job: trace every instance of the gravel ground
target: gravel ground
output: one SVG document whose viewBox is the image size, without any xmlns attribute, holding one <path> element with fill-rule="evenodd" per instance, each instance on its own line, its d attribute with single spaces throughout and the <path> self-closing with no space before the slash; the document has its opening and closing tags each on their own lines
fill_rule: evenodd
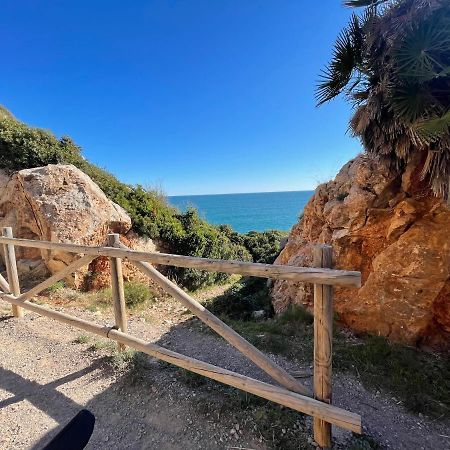
<svg viewBox="0 0 450 450">
<path fill-rule="evenodd" d="M 11 319 L 6 303 L 0 303 L 0 448 L 5 450 L 39 448 L 82 407 L 89 408 L 97 418 L 95 430 L 87 449 L 274 449 L 272 442 L 261 434 L 249 414 L 229 404 L 230 400 L 214 382 L 197 386 L 184 382 L 177 372 L 151 358 L 142 358 L 138 369 L 131 371 L 114 368 L 109 357 L 114 351 L 95 337 L 51 320 L 28 312 L 23 320 Z M 382 448 L 415 450 L 424 449 L 450 449 L 450 424 L 412 415 L 405 411 L 399 402 L 383 393 L 367 391 L 355 378 L 338 374 L 334 378 L 333 403 L 362 415 L 365 433 L 376 440 Z M 199 326 L 175 303 L 167 301 L 151 308 L 145 319 L 136 314 L 129 318 L 129 331 L 133 334 L 180 352 L 262 380 L 269 381 L 261 371 L 220 338 L 199 330 Z M 307 438 L 311 431 L 311 420 L 302 418 L 290 433 L 299 442 L 303 439 L 301 448 L 313 448 L 313 442 Z M 74 315 L 107 324 L 111 311 L 91 312 L 84 309 L 65 306 L 64 310 Z M 349 448 L 350 433 L 337 428 L 333 430 L 336 448 Z M 307 371 L 310 367 L 299 367 L 279 357 L 272 357 L 288 370 Z"/>
</svg>

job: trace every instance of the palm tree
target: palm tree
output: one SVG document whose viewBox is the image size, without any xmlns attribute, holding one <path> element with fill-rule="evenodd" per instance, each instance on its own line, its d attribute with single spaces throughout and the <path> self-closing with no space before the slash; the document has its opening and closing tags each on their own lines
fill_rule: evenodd
<svg viewBox="0 0 450 450">
<path fill-rule="evenodd" d="M 322 74 L 317 89 L 318 106 L 328 101 L 343 93 L 353 103 L 355 111 L 350 121 L 351 132 L 360 138 L 367 151 L 388 157 L 401 169 L 417 152 L 422 155 L 422 177 L 427 179 L 435 194 L 450 201 L 450 2 L 446 0 L 352 0 L 344 3 L 351 7 L 365 7 L 361 15 L 353 14 L 348 25 L 339 35 L 335 44 L 332 60 Z"/>
</svg>

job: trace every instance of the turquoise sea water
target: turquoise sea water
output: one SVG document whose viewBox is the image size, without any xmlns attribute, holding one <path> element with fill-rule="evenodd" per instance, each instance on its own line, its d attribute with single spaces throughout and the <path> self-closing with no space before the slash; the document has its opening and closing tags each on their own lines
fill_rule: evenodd
<svg viewBox="0 0 450 450">
<path fill-rule="evenodd" d="M 273 229 L 287 231 L 296 223 L 306 204 L 314 191 L 292 191 L 286 192 L 252 193 L 184 196 L 172 196 L 168 198 L 169 202 L 184 212 L 188 206 L 195 206 L 199 211 L 201 216 L 213 224 L 229 224 L 237 231 L 243 233 L 250 231 L 263 231 Z"/>
</svg>

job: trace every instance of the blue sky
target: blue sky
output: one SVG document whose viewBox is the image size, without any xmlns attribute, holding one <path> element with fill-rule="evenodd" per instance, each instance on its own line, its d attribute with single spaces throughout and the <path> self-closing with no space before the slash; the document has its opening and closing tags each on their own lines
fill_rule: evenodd
<svg viewBox="0 0 450 450">
<path fill-rule="evenodd" d="M 360 143 L 346 134 L 351 108 L 341 98 L 317 110 L 314 100 L 314 87 L 320 71 L 329 59 L 336 35 L 346 23 L 351 12 L 337 0 L 318 3 L 295 0 L 208 0 L 58 1 L 44 0 L 24 1 L 4 0 L 0 17 L 0 46 L 2 58 L 0 101 L 24 122 L 52 130 L 57 136 L 68 134 L 82 147 L 87 158 L 112 172 L 125 182 L 161 186 L 169 195 L 296 190 L 314 189 L 318 183 L 331 179 L 343 164 L 360 151 Z"/>
</svg>

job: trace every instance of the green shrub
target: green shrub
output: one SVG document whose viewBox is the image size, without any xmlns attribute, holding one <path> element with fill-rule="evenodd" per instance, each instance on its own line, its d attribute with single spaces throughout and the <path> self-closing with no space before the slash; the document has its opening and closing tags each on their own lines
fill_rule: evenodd
<svg viewBox="0 0 450 450">
<path fill-rule="evenodd" d="M 62 280 L 56 282 L 47 288 L 46 288 L 44 292 L 47 294 L 51 294 L 56 292 L 64 288 L 65 288 L 65 282 Z"/>
<path fill-rule="evenodd" d="M 244 236 L 244 244 L 251 254 L 254 262 L 272 264 L 280 253 L 280 247 L 282 239 L 286 237 L 288 233 L 274 230 L 269 230 L 271 231 L 259 232 L 252 231 Z"/>
<path fill-rule="evenodd" d="M 179 225 L 170 233 L 164 234 L 165 242 L 169 243 L 170 247 L 176 249 L 176 253 L 191 256 L 219 259 L 230 259 L 246 261 L 251 261 L 251 255 L 244 246 L 234 242 L 218 227 L 212 225 L 199 217 L 198 212 L 194 209 L 190 208 L 184 213 L 178 214 L 174 217 L 178 220 Z M 180 283 L 192 289 L 196 289 L 211 284 L 225 282 L 230 276 L 223 273 L 200 271 L 200 270 L 171 267 L 169 270 L 169 274 Z"/>
<path fill-rule="evenodd" d="M 91 339 L 91 337 L 85 334 L 81 334 L 75 338 L 74 343 L 80 344 L 84 344 L 88 343 Z"/>
<path fill-rule="evenodd" d="M 134 307 L 138 305 L 143 303 L 152 297 L 152 294 L 148 285 L 142 283 L 134 282 L 125 282 L 124 285 L 125 302 L 127 306 Z M 112 298 L 112 289 L 109 287 L 100 291 L 96 294 L 97 300 L 102 303 L 111 303 L 113 299 Z"/>
<path fill-rule="evenodd" d="M 287 232 L 275 230 L 264 231 L 264 232 L 251 231 L 246 234 L 241 234 L 234 231 L 230 225 L 219 225 L 218 230 L 229 238 L 233 242 L 237 245 L 244 246 L 249 252 L 252 258 L 253 262 L 272 264 L 280 252 L 281 241 L 288 236 Z"/>
<path fill-rule="evenodd" d="M 253 312 L 264 310 L 266 316 L 273 316 L 273 310 L 267 284 L 267 280 L 259 278 L 245 278 L 234 284 L 223 294 L 207 302 L 205 306 L 213 313 L 227 319 L 236 320 L 247 320 L 251 319 Z"/>
<path fill-rule="evenodd" d="M 125 301 L 127 306 L 133 307 L 138 305 L 142 303 L 151 298 L 151 294 L 150 289 L 148 285 L 142 283 L 132 282 L 125 282 L 124 285 Z"/>
<path fill-rule="evenodd" d="M 2 116 L 3 118 L 0 122 L 0 167 L 11 171 L 51 164 L 76 161 L 77 159 L 81 159 L 80 148 L 73 143 L 70 138 L 64 137 L 58 140 L 55 136 L 48 131 L 36 128 L 32 128 L 11 118 Z"/>
<path fill-rule="evenodd" d="M 125 369 L 132 370 L 136 369 L 135 362 L 136 364 L 137 359 L 147 355 L 143 354 L 131 348 L 126 348 L 125 350 L 118 352 L 115 351 L 106 359 L 113 368 L 117 370 L 121 370 Z"/>
</svg>

